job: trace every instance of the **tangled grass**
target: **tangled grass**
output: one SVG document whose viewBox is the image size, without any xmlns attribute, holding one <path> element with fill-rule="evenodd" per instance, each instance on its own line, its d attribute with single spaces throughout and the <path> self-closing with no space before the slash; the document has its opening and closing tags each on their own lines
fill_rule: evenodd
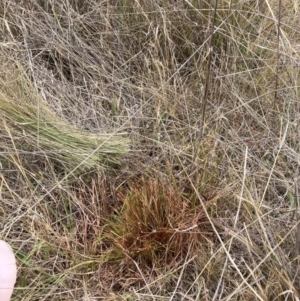
<svg viewBox="0 0 300 301">
<path fill-rule="evenodd" d="M 11 243 L 18 260 L 18 281 L 13 300 L 285 300 L 300 300 L 299 261 L 299 120 L 299 5 L 297 0 L 241 1 L 176 1 L 112 1 L 42 0 L 28 1 L 5 0 L 0 3 L 1 29 L 0 58 L 3 67 L 0 72 L 0 164 L 1 238 Z"/>
</svg>

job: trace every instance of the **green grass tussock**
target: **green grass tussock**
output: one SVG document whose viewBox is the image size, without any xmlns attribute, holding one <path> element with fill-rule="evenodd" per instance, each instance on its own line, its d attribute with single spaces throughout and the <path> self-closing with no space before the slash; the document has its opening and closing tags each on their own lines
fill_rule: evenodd
<svg viewBox="0 0 300 301">
<path fill-rule="evenodd" d="M 1 99 L 0 106 L 2 122 L 2 131 L 7 133 L 13 141 L 18 152 L 44 153 L 51 159 L 58 163 L 67 170 L 74 170 L 76 173 L 98 167 L 103 168 L 117 164 L 120 157 L 128 152 L 129 148 L 129 139 L 122 137 L 119 133 L 105 134 L 99 134 L 81 130 L 68 124 L 56 115 L 50 110 L 26 77 L 22 75 L 22 70 L 15 69 L 9 80 L 1 81 Z M 20 77 L 13 78 L 13 73 Z"/>
</svg>

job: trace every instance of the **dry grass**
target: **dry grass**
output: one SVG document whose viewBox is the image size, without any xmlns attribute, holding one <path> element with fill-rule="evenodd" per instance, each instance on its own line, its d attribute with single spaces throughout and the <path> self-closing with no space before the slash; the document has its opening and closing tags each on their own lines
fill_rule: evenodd
<svg viewBox="0 0 300 301">
<path fill-rule="evenodd" d="M 12 245 L 18 260 L 18 281 L 13 300 L 223 300 L 300 300 L 299 255 L 299 120 L 299 4 L 297 0 L 241 1 L 143 1 L 84 1 L 70 0 L 29 1 L 3 0 L 0 5 L 2 39 L 0 45 L 1 72 L 0 77 L 0 133 L 1 137 L 0 156 L 1 237 Z"/>
</svg>

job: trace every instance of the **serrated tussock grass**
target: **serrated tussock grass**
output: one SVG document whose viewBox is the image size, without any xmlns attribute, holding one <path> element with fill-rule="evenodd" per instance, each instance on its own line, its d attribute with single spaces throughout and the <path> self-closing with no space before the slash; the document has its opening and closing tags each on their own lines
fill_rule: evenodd
<svg viewBox="0 0 300 301">
<path fill-rule="evenodd" d="M 17 151 L 21 154 L 23 153 L 43 153 L 66 170 L 76 170 L 76 173 L 96 168 L 104 169 L 109 167 L 112 168 L 119 163 L 121 156 L 127 153 L 129 149 L 129 139 L 124 137 L 124 133 L 94 133 L 79 129 L 67 123 L 50 110 L 44 101 L 34 88 L 22 70 L 17 69 L 11 74 L 3 74 L 8 80 L 1 80 L 0 87 L 0 115 L 2 120 L 1 129 L 12 139 Z M 12 78 L 15 73 L 16 77 Z"/>
</svg>

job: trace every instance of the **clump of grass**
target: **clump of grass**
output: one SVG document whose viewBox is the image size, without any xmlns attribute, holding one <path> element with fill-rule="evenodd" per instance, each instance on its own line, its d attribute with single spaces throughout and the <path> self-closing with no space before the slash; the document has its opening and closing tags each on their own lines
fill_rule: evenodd
<svg viewBox="0 0 300 301">
<path fill-rule="evenodd" d="M 212 235 L 212 231 L 210 223 L 203 210 L 199 207 L 192 204 L 189 199 L 184 196 L 183 190 L 170 184 L 165 183 L 157 179 L 143 179 L 130 184 L 126 193 L 120 193 L 119 196 L 123 204 L 121 209 L 117 211 L 110 223 L 108 236 L 116 249 L 122 257 L 138 258 L 147 263 L 158 263 L 162 258 L 164 262 L 172 262 L 177 259 L 185 256 L 187 249 L 195 244 L 204 243 L 207 238 Z"/>
<path fill-rule="evenodd" d="M 16 69 L 14 73 L 10 75 L 4 75 L 9 78 L 0 81 L 0 115 L 2 119 L 1 127 L 9 136 L 13 140 L 14 146 L 19 153 L 44 153 L 48 157 L 59 163 L 68 170 L 85 171 L 92 168 L 101 168 L 112 167 L 119 162 L 120 157 L 128 152 L 129 148 L 129 140 L 118 133 L 94 133 L 79 129 L 74 126 L 68 124 L 49 109 L 44 101 L 31 84 L 29 80 L 20 69 Z"/>
</svg>

